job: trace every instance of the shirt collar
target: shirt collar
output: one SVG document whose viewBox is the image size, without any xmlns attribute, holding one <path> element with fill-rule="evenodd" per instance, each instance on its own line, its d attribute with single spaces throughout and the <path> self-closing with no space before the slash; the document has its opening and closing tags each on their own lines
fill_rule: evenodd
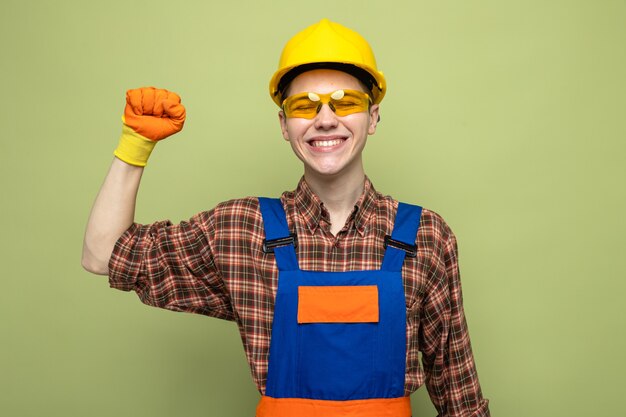
<svg viewBox="0 0 626 417">
<path fill-rule="evenodd" d="M 307 225 L 310 231 L 314 234 L 317 228 L 324 224 L 329 225 L 330 221 L 329 213 L 317 195 L 310 189 L 303 176 L 298 184 L 294 197 L 297 211 L 301 214 L 305 224 Z M 368 177 L 366 175 L 364 185 L 364 190 L 347 222 L 348 227 L 354 227 L 362 236 L 365 232 L 367 223 L 375 209 L 375 204 L 377 193 Z"/>
</svg>

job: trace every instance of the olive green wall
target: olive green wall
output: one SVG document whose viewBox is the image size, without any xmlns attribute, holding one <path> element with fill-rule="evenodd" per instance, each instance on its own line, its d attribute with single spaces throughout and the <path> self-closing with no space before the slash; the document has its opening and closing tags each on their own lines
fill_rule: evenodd
<svg viewBox="0 0 626 417">
<path fill-rule="evenodd" d="M 251 381 L 235 324 L 144 307 L 133 294 L 108 289 L 106 278 L 91 275 L 80 268 L 82 236 L 89 209 L 111 161 L 119 132 L 125 89 L 153 84 L 179 92 L 189 112 L 184 132 L 158 146 L 145 173 L 136 220 L 184 219 L 223 200 L 246 195 L 276 195 L 295 186 L 303 170 L 280 135 L 275 108 L 266 90 L 285 40 L 324 16 L 359 31 L 371 42 L 390 88 L 382 106 L 382 122 L 366 149 L 366 169 L 378 190 L 405 201 L 421 204 L 442 214 L 458 235 L 465 303 L 480 379 L 494 415 L 510 417 L 623 415 L 626 338 L 624 242 L 626 198 L 626 2 L 605 0 L 517 1 L 299 1 L 249 2 L 179 1 L 103 2 L 3 0 L 0 4 L 0 110 L 1 252 L 0 329 L 0 416 L 252 416 L 258 396 Z M 423 388 L 413 398 L 416 417 L 436 415 Z"/>
</svg>

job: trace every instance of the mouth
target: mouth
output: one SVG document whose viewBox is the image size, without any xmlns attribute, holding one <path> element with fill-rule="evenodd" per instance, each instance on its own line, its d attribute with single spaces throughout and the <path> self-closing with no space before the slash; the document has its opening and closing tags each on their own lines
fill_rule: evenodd
<svg viewBox="0 0 626 417">
<path fill-rule="evenodd" d="M 338 136 L 326 136 L 324 137 L 316 137 L 309 140 L 307 142 L 308 145 L 316 150 L 322 151 L 325 150 L 330 150 L 335 148 L 343 144 L 349 138 Z"/>
</svg>

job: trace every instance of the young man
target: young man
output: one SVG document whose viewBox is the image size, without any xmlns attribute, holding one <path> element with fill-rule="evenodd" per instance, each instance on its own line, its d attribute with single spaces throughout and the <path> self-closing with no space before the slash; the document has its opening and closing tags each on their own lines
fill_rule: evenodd
<svg viewBox="0 0 626 417">
<path fill-rule="evenodd" d="M 294 192 L 284 192 L 281 199 L 245 198 L 226 202 L 175 226 L 166 221 L 147 225 L 134 224 L 134 205 L 143 167 L 156 142 L 182 129 L 185 113 L 178 96 L 167 91 L 148 88 L 128 91 L 122 136 L 114 160 L 91 213 L 85 237 L 83 264 L 88 271 L 109 275 L 112 288 L 135 291 L 145 304 L 237 321 L 253 376 L 262 397 L 256 412 L 258 417 L 376 416 L 411 417 L 409 395 L 426 382 L 432 401 L 442 416 L 489 416 L 488 403 L 481 395 L 463 311 L 455 238 L 441 217 L 431 211 L 398 202 L 377 192 L 363 171 L 362 153 L 369 135 L 376 133 L 380 103 L 385 93 L 385 80 L 366 41 L 357 33 L 325 19 L 293 37 L 283 51 L 278 70 L 270 82 L 270 96 L 280 106 L 279 117 L 282 134 L 304 166 L 304 175 Z M 418 351 L 422 352 L 422 368 L 418 360 Z"/>
</svg>

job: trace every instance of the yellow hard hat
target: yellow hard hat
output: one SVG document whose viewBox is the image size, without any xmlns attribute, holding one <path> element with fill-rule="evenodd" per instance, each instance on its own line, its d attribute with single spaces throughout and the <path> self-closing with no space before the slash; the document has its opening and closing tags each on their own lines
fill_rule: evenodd
<svg viewBox="0 0 626 417">
<path fill-rule="evenodd" d="M 321 21 L 301 31 L 288 41 L 283 50 L 279 62 L 278 69 L 270 80 L 269 88 L 271 97 L 276 104 L 281 105 L 281 91 L 296 75 L 305 71 L 317 68 L 324 68 L 339 69 L 350 73 L 364 82 L 370 87 L 373 103 L 380 103 L 386 93 L 386 85 L 383 73 L 377 69 L 376 61 L 371 47 L 360 34 L 337 23 L 332 22 L 327 19 L 322 19 Z"/>
</svg>

